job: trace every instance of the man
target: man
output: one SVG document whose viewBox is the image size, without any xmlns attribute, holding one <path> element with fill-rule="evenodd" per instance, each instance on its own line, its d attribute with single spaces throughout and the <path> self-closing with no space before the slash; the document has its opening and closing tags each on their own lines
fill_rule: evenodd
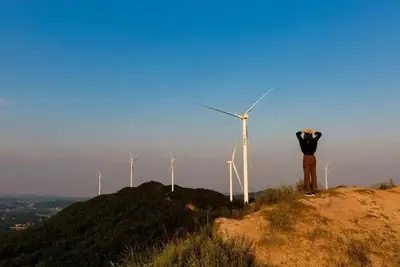
<svg viewBox="0 0 400 267">
<path fill-rule="evenodd" d="M 316 193 L 318 186 L 317 182 L 316 163 L 316 159 L 314 153 L 316 152 L 318 141 L 322 135 L 322 132 L 314 131 L 310 129 L 304 129 L 304 130 L 297 132 L 296 135 L 299 141 L 301 150 L 304 154 L 303 159 L 303 165 L 304 179 L 305 189 L 306 195 L 310 195 L 312 196 Z M 302 133 L 304 133 L 304 137 L 301 136 Z M 311 179 L 311 186 L 310 183 L 310 177 Z M 315 134 L 315 137 L 312 135 Z"/>
</svg>

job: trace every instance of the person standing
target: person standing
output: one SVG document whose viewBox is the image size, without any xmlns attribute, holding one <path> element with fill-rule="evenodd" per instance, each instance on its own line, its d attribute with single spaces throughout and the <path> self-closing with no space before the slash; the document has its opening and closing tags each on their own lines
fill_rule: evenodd
<svg viewBox="0 0 400 267">
<path fill-rule="evenodd" d="M 317 191 L 318 187 L 317 178 L 316 163 L 317 163 L 315 155 L 314 155 L 317 149 L 318 142 L 323 133 L 309 129 L 303 129 L 305 130 L 297 131 L 296 135 L 299 141 L 300 147 L 303 154 L 303 165 L 304 179 L 305 191 L 306 195 L 314 195 Z M 305 135 L 302 137 L 302 133 Z M 315 136 L 314 138 L 313 133 Z"/>
</svg>

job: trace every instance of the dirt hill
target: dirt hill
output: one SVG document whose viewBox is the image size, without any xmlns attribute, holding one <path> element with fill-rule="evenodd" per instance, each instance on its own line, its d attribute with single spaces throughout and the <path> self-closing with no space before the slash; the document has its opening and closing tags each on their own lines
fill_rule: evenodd
<svg viewBox="0 0 400 267">
<path fill-rule="evenodd" d="M 252 241 L 255 252 L 256 261 L 271 266 L 400 266 L 400 188 L 395 188 L 388 190 L 376 190 L 360 188 L 337 188 L 316 196 L 289 201 L 266 207 L 239 220 L 222 218 L 215 220 L 215 228 L 225 237 L 243 237 Z"/>
</svg>

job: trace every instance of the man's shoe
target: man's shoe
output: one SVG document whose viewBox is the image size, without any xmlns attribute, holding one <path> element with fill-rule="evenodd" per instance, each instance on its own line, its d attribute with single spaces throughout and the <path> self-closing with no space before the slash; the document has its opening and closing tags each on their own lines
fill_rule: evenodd
<svg viewBox="0 0 400 267">
<path fill-rule="evenodd" d="M 310 197 L 315 196 L 314 194 L 310 192 L 306 192 L 305 195 Z"/>
</svg>

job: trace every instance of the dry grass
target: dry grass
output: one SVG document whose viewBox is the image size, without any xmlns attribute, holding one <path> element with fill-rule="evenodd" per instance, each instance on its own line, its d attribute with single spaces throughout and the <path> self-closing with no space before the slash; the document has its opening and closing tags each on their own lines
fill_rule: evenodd
<svg viewBox="0 0 400 267">
<path fill-rule="evenodd" d="M 313 230 L 309 232 L 307 236 L 310 241 L 314 241 L 319 238 L 323 238 L 328 236 L 329 234 L 329 232 L 325 229 L 319 226 L 313 229 Z"/>
<path fill-rule="evenodd" d="M 353 191 L 361 194 L 375 194 L 375 191 L 371 189 L 367 188 L 358 188 Z"/>
<path fill-rule="evenodd" d="M 263 206 L 277 204 L 283 202 L 293 201 L 300 198 L 304 192 L 304 186 L 303 181 L 299 179 L 295 185 L 284 185 L 278 188 L 269 188 L 265 189 L 262 193 L 258 195 L 253 205 L 252 211 L 256 211 L 260 210 Z"/>
<path fill-rule="evenodd" d="M 265 217 L 269 222 L 269 227 L 275 231 L 280 231 L 284 232 L 293 231 L 296 223 L 298 219 L 300 219 L 304 212 L 308 211 L 313 208 L 301 202 L 295 201 L 290 202 L 283 202 L 279 204 L 271 209 L 267 209 L 263 212 Z"/>
<path fill-rule="evenodd" d="M 322 190 L 318 192 L 317 192 L 316 196 L 319 197 L 327 197 L 325 196 L 334 197 L 340 197 L 344 194 L 343 193 L 337 190 L 335 189 L 337 188 L 333 188 L 326 190 Z"/>
<path fill-rule="evenodd" d="M 351 239 L 347 246 L 347 253 L 349 260 L 351 264 L 355 264 L 358 266 L 367 266 L 371 265 L 371 261 L 368 257 L 368 247 L 366 243 L 359 240 Z"/>
<path fill-rule="evenodd" d="M 134 249 L 129 249 L 124 255 L 124 259 L 118 267 L 184 267 L 188 266 L 199 267 L 208 266 L 212 267 L 227 266 L 232 266 L 245 267 L 256 266 L 253 250 L 250 243 L 242 238 L 238 238 L 226 240 L 213 232 L 210 226 L 204 229 L 199 233 L 189 235 L 185 238 L 174 240 L 166 244 L 161 248 L 154 249 L 146 254 L 137 254 Z M 264 263 L 257 266 L 266 266 Z M 117 266 L 115 263 L 111 266 Z"/>
</svg>

